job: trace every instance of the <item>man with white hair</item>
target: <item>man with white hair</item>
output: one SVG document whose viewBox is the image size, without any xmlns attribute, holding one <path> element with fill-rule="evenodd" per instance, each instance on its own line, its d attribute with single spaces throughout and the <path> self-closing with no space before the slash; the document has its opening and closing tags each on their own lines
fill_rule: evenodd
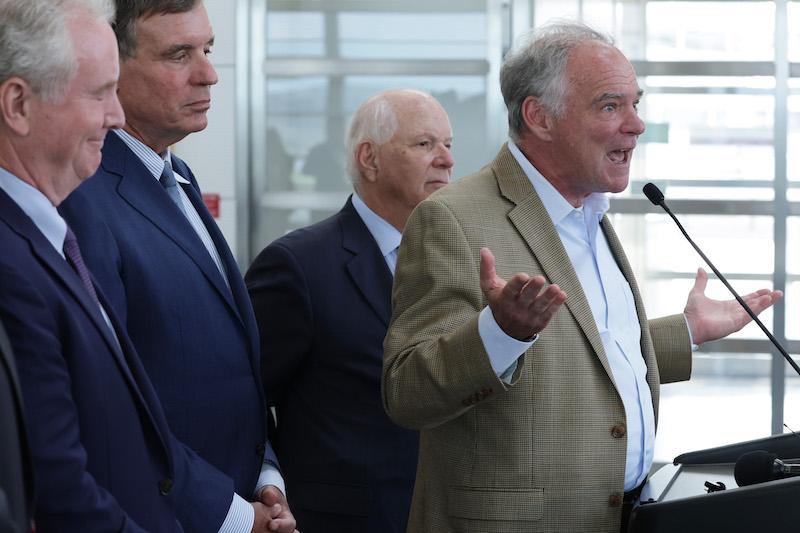
<svg viewBox="0 0 800 533">
<path fill-rule="evenodd" d="M 355 113 L 347 139 L 347 168 L 355 191 L 339 213 L 315 225 L 291 233 L 273 242 L 255 259 L 246 276 L 262 339 L 262 370 L 267 404 L 275 408 L 278 428 L 270 435 L 282 467 L 295 516 L 305 533 L 370 532 L 392 533 L 405 531 L 417 458 L 418 434 L 395 426 L 387 417 L 380 402 L 382 344 L 390 314 L 390 294 L 397 250 L 405 224 L 414 207 L 432 192 L 448 184 L 453 164 L 451 127 L 446 112 L 432 96 L 415 90 L 390 90 L 371 97 Z"/>
<path fill-rule="evenodd" d="M 500 75 L 512 138 L 489 165 L 423 201 L 408 220 L 399 256 L 393 295 L 393 315 L 385 343 L 383 394 L 388 415 L 404 427 L 421 430 L 419 467 L 409 523 L 409 532 L 531 532 L 610 533 L 625 530 L 625 521 L 652 464 L 659 384 L 690 378 L 692 344 L 719 338 L 743 327 L 750 319 L 735 301 L 713 301 L 703 295 L 708 275 L 700 270 L 683 313 L 648 321 L 631 268 L 606 214 L 609 193 L 627 188 L 631 156 L 644 125 L 636 110 L 642 93 L 632 65 L 608 38 L 578 23 L 559 23 L 542 29 L 506 57 Z M 764 289 L 745 297 L 757 313 L 769 306 L 782 294 Z"/>
<path fill-rule="evenodd" d="M 188 466 L 186 457 L 171 436 L 159 403 L 127 336 L 83 264 L 75 237 L 55 209 L 63 199 L 98 167 L 105 132 L 123 124 L 124 116 L 117 97 L 118 57 L 115 38 L 109 23 L 115 11 L 108 0 L 0 0 L 0 251 L 0 315 L 14 352 L 27 419 L 36 490 L 35 530 L 39 532 L 180 531 L 170 487 Z"/>
</svg>

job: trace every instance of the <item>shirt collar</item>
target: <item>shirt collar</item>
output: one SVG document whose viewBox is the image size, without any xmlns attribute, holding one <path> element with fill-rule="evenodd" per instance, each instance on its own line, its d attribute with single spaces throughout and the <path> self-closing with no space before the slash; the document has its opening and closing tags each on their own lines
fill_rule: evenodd
<svg viewBox="0 0 800 533">
<path fill-rule="evenodd" d="M 0 167 L 0 186 L 33 222 L 40 231 L 63 258 L 63 246 L 67 229 L 67 224 L 47 197 L 37 189 Z"/>
<path fill-rule="evenodd" d="M 355 209 L 377 243 L 382 254 L 385 257 L 393 251 L 400 245 L 402 234 L 393 226 L 370 209 L 357 193 L 353 191 L 352 198 L 352 202 Z"/>
<path fill-rule="evenodd" d="M 599 223 L 603 216 L 608 211 L 610 204 L 608 195 L 603 193 L 592 193 L 585 199 L 581 208 L 576 208 L 571 205 L 545 177 L 537 170 L 516 145 L 513 141 L 508 140 L 508 148 L 532 184 L 553 222 L 557 226 L 571 213 L 576 210 L 582 212 L 587 222 L 592 221 Z"/>
<path fill-rule="evenodd" d="M 171 160 L 171 151 L 169 146 L 163 156 L 157 153 L 138 139 L 122 129 L 113 129 L 114 133 L 118 135 L 123 142 L 127 145 L 142 162 L 156 180 L 160 179 L 164 166 L 165 162 L 172 167 Z M 177 182 L 189 184 L 190 182 L 173 169 L 173 172 Z"/>
</svg>

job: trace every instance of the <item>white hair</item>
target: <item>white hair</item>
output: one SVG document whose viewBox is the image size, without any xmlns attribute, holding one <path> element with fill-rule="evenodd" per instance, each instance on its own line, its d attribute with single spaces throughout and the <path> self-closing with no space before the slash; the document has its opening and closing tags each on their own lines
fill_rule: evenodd
<svg viewBox="0 0 800 533">
<path fill-rule="evenodd" d="M 391 140 L 399 126 L 392 100 L 399 96 L 419 96 L 433 98 L 429 93 L 412 89 L 391 89 L 375 94 L 359 106 L 351 121 L 346 140 L 346 171 L 352 183 L 356 184 L 361 177 L 356 158 L 356 151 L 359 145 L 366 141 L 370 141 L 379 146 Z"/>
<path fill-rule="evenodd" d="M 76 14 L 87 14 L 111 23 L 114 18 L 115 9 L 112 0 L 0 0 L 0 83 L 14 76 L 24 79 L 41 98 L 50 101 L 56 101 L 62 98 L 71 79 L 76 75 L 78 67 L 68 23 Z"/>
</svg>

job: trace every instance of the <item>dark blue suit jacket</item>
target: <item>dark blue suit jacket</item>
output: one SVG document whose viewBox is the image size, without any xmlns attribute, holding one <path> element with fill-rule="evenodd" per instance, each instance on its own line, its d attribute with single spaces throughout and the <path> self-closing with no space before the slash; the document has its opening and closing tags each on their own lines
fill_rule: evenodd
<svg viewBox="0 0 800 533">
<path fill-rule="evenodd" d="M 224 491 L 225 478 L 174 439 L 169 430 L 158 400 L 134 349 L 100 290 L 97 295 L 108 309 L 120 346 L 75 272 L 10 197 L 0 189 L 0 314 L 13 348 L 26 411 L 36 486 L 37 506 L 35 514 L 38 532 L 181 531 L 176 519 L 174 496 L 200 483 L 206 483 L 206 491 Z M 201 520 L 209 518 L 201 500 L 190 510 Z"/>
<path fill-rule="evenodd" d="M 417 461 L 418 434 L 395 426 L 385 414 L 380 395 L 383 341 L 390 320 L 392 276 L 376 243 L 349 200 L 338 214 L 313 226 L 292 232 L 269 245 L 254 261 L 245 277 L 262 335 L 262 364 L 267 403 L 277 409 L 277 428 L 272 440 L 281 463 L 294 514 L 303 533 L 330 532 L 405 532 Z"/>
<path fill-rule="evenodd" d="M 59 208 L 79 239 L 85 259 L 113 307 L 124 323 L 160 398 L 173 433 L 230 478 L 237 493 L 250 499 L 262 464 L 266 436 L 264 403 L 260 385 L 258 354 L 258 332 L 244 284 L 235 261 L 221 233 L 203 203 L 194 175 L 179 158 L 172 156 L 173 168 L 192 183 L 182 186 L 206 225 L 227 270 L 230 291 L 194 229 L 139 159 L 112 131 L 107 134 L 101 165 L 96 174 L 73 192 Z M 221 525 L 230 504 L 230 496 L 207 502 L 216 519 L 205 526 Z M 198 494 L 194 497 L 209 500 L 208 495 Z"/>
</svg>

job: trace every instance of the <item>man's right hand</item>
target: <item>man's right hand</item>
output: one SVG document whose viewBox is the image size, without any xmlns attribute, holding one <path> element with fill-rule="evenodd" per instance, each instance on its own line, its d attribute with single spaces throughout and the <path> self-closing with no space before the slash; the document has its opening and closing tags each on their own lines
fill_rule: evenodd
<svg viewBox="0 0 800 533">
<path fill-rule="evenodd" d="M 287 530 L 296 533 L 300 532 L 294 528 L 294 520 L 290 513 L 291 524 L 290 525 L 284 516 L 288 511 L 288 507 L 284 508 L 280 504 L 276 503 L 270 506 L 260 502 L 250 502 L 254 509 L 254 520 L 251 533 L 272 533 L 278 530 L 278 526 L 291 528 Z"/>
<path fill-rule="evenodd" d="M 544 329 L 568 296 L 555 284 L 547 285 L 544 276 L 532 277 L 524 273 L 517 273 L 507 281 L 497 276 L 494 254 L 487 248 L 480 248 L 480 282 L 481 288 L 489 302 L 489 306 L 496 322 L 507 335 L 521 341 L 528 340 Z"/>
</svg>

